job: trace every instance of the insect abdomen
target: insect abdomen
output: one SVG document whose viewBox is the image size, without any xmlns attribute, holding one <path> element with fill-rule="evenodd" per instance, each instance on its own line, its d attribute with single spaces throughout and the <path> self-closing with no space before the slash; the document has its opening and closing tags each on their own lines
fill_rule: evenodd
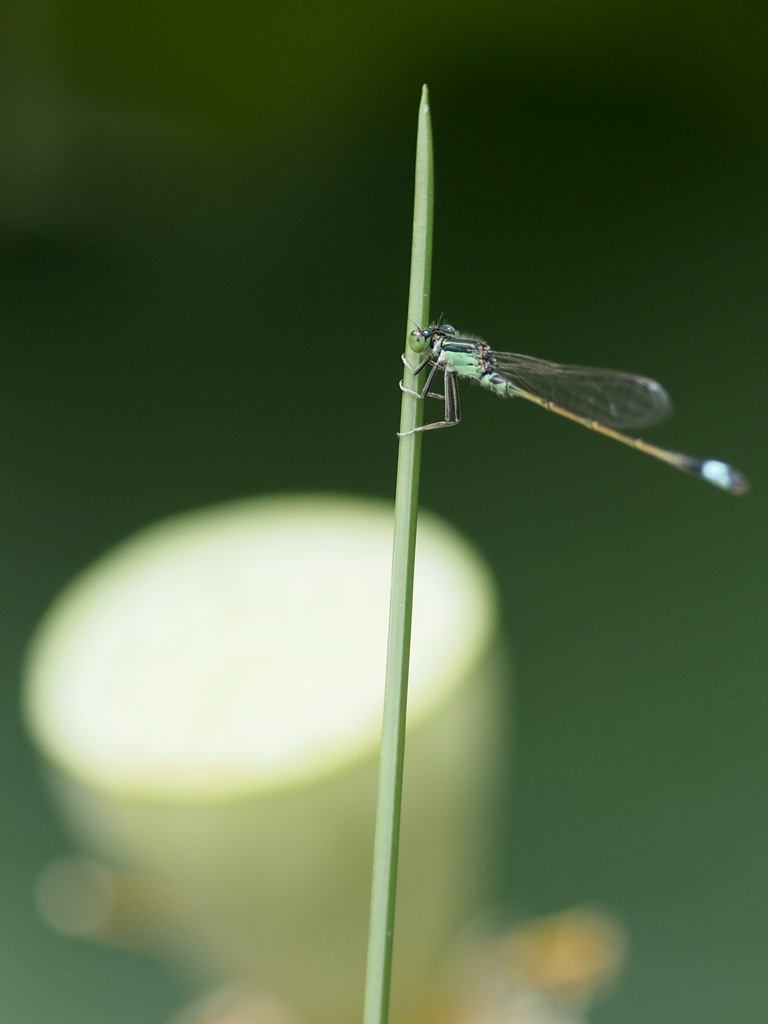
<svg viewBox="0 0 768 1024">
<path fill-rule="evenodd" d="M 514 389 L 510 386 L 510 382 L 502 375 L 497 372 L 492 371 L 483 373 L 478 382 L 484 387 L 492 391 L 500 397 L 514 397 Z"/>
</svg>

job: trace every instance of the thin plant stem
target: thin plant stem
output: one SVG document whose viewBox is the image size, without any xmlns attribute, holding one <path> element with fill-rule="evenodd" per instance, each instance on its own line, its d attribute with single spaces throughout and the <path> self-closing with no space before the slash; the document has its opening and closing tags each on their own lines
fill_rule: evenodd
<svg viewBox="0 0 768 1024">
<path fill-rule="evenodd" d="M 375 838 L 363 1024 L 387 1024 L 389 1011 L 406 715 L 419 476 L 422 434 L 418 432 L 400 436 L 397 474 L 388 643 Z M 413 390 L 418 386 L 409 368 L 419 363 L 418 345 L 411 336 L 411 328 L 428 322 L 431 263 L 433 206 L 433 169 L 431 127 L 427 86 L 423 87 L 419 110 L 416 155 L 414 209 L 408 315 L 405 354 L 404 384 Z M 400 425 L 401 434 L 422 423 L 423 402 L 403 392 Z"/>
</svg>

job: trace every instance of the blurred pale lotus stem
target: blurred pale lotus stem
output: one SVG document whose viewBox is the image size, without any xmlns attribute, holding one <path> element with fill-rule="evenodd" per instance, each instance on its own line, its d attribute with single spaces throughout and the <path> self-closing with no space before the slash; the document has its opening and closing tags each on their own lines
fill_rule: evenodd
<svg viewBox="0 0 768 1024">
<path fill-rule="evenodd" d="M 391 556 L 391 507 L 374 501 L 341 497 L 292 496 L 246 501 L 189 514 L 155 525 L 101 559 L 62 594 L 39 627 L 30 652 L 25 689 L 27 722 L 48 766 L 53 788 L 80 849 L 97 862 L 53 866 L 41 882 L 37 900 L 51 923 L 64 930 L 159 950 L 197 971 L 201 981 L 254 985 L 313 1024 L 351 1024 L 359 1019 L 362 999 Z M 451 527 L 424 514 L 419 529 L 392 1019 L 405 1019 L 426 998 L 446 944 L 482 901 L 488 782 L 494 767 L 502 660 L 499 656 L 495 589 L 483 561 Z M 79 878 L 82 899 L 61 900 Z"/>
</svg>

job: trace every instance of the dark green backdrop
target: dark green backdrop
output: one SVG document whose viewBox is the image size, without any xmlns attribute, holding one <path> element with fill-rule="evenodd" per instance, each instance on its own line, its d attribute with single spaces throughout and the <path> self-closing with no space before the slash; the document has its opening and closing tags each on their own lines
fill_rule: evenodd
<svg viewBox="0 0 768 1024">
<path fill-rule="evenodd" d="M 663 444 L 732 461 L 754 479 L 753 494 L 738 500 L 529 407 L 466 393 L 462 428 L 425 438 L 422 501 L 457 524 L 495 564 L 516 668 L 518 727 L 512 779 L 500 779 L 494 890 L 503 906 L 532 915 L 591 900 L 613 907 L 628 924 L 632 945 L 627 977 L 594 1021 L 764 1024 L 768 1010 L 766 758 L 766 452 L 764 387 L 768 330 L 768 14 L 746 0 L 678 4 L 621 2 L 360 4 L 146 2 L 111 7 L 88 0 L 6 0 L 0 110 L 0 337 L 0 756 L 2 763 L 0 874 L 0 1019 L 17 1024 L 160 1024 L 185 997 L 158 967 L 127 955 L 65 941 L 47 932 L 34 913 L 31 887 L 42 865 L 69 846 L 40 783 L 17 713 L 20 664 L 27 637 L 56 590 L 105 548 L 159 516 L 241 495 L 310 488 L 392 495 L 407 287 L 415 125 L 421 83 L 431 86 L 437 185 L 433 312 L 501 347 L 556 359 L 642 371 L 662 380 L 675 398 L 677 417 L 651 435 Z"/>
</svg>

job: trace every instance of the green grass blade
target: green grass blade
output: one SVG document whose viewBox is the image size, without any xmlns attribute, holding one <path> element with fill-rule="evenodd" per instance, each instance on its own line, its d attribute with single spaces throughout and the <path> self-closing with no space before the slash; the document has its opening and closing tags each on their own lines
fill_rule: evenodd
<svg viewBox="0 0 768 1024">
<path fill-rule="evenodd" d="M 384 710 L 376 823 L 364 1015 L 364 1024 L 387 1024 L 389 1009 L 406 713 L 419 476 L 422 433 L 400 437 L 397 477 L 388 643 L 385 683 Z M 429 317 L 433 208 L 433 159 L 428 91 L 424 85 L 420 102 L 417 137 L 411 271 L 405 353 L 412 367 L 420 360 L 410 335 L 414 325 L 425 326 Z M 423 402 L 403 393 L 400 426 L 401 433 L 421 424 L 423 417 Z M 415 380 L 404 367 L 404 379 L 412 389 Z"/>
</svg>

